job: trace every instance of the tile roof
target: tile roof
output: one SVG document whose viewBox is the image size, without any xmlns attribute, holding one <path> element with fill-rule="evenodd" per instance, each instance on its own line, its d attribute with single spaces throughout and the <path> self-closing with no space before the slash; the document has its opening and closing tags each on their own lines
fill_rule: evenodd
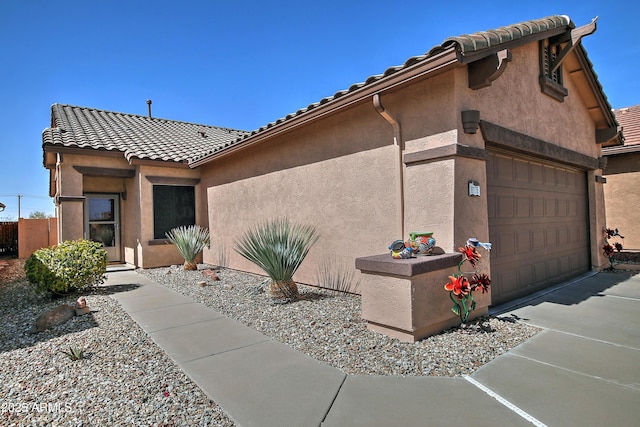
<svg viewBox="0 0 640 427">
<path fill-rule="evenodd" d="M 623 128 L 623 133 L 625 140 L 625 146 L 640 144 L 640 105 L 633 106 L 614 110 L 614 113 L 619 123 Z"/>
<path fill-rule="evenodd" d="M 383 83 L 424 64 L 429 64 L 441 55 L 454 52 L 460 62 L 472 61 L 495 51 L 551 36 L 576 27 L 566 15 L 556 15 L 486 31 L 447 38 L 443 43 L 434 47 L 425 54 L 409 58 L 401 65 L 390 67 L 381 74 L 372 75 L 363 82 L 354 84 L 333 94 L 251 132 L 242 131 L 146 117 L 57 104 L 52 105 L 52 127 L 43 131 L 43 145 L 92 148 L 102 150 L 120 150 L 129 161 L 133 158 L 185 162 L 196 166 L 205 162 L 211 157 L 228 149 L 232 149 L 263 135 L 273 128 L 284 127 L 300 116 L 307 117 L 329 103 L 342 102 L 342 98 L 364 88 L 368 90 L 377 83 Z M 592 74 L 609 112 L 610 107 L 584 50 L 578 45 L 578 49 L 586 59 L 587 72 Z"/>
<path fill-rule="evenodd" d="M 86 148 L 101 150 L 122 152 L 126 160 L 139 159 L 185 162 L 243 136 L 247 132 L 224 128 L 129 114 L 120 113 L 68 105 L 54 104 L 51 108 L 51 127 L 44 130 L 42 134 L 43 146 Z"/>
<path fill-rule="evenodd" d="M 572 28 L 575 26 L 567 15 L 556 15 L 548 17 L 524 22 L 503 27 L 496 29 L 484 31 L 447 38 L 440 47 L 445 48 L 455 43 L 463 55 L 466 53 L 472 53 L 494 47 L 526 37 L 556 29 Z"/>
<path fill-rule="evenodd" d="M 208 152 L 202 154 L 192 160 L 202 163 L 209 157 L 241 143 L 268 130 L 314 110 L 322 106 L 361 89 L 430 59 L 437 55 L 452 49 L 457 51 L 459 58 L 463 59 L 467 56 L 505 48 L 510 46 L 537 40 L 575 28 L 575 25 L 567 15 L 555 15 L 544 18 L 527 21 L 491 30 L 447 38 L 443 43 L 434 47 L 423 55 L 414 56 L 406 60 L 404 64 L 388 68 L 382 74 L 372 75 L 363 82 L 354 84 L 347 89 L 339 91 L 333 95 L 324 98 L 319 101 L 246 134 L 242 135 L 238 140 L 214 147 Z M 593 74 L 592 64 L 587 60 L 588 66 Z M 599 81 L 597 86 L 602 90 Z"/>
</svg>

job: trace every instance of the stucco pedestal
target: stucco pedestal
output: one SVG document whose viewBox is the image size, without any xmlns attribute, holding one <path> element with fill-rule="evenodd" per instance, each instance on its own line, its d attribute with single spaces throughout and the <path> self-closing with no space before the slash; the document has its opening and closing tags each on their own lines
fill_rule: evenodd
<svg viewBox="0 0 640 427">
<path fill-rule="evenodd" d="M 458 272 L 458 264 L 462 258 L 461 253 L 425 256 L 408 259 L 393 259 L 387 254 L 357 258 L 355 267 L 362 272 L 361 292 L 362 302 L 362 317 L 367 323 L 369 329 L 408 342 L 414 342 L 460 324 L 460 319 L 451 310 L 452 303 L 444 286 L 448 281 L 448 277 Z M 469 315 L 469 320 L 487 314 L 490 298 L 477 298 L 477 308 Z"/>
</svg>

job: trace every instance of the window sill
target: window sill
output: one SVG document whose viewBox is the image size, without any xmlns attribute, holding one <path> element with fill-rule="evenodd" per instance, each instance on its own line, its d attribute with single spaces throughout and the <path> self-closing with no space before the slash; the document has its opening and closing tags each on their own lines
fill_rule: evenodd
<svg viewBox="0 0 640 427">
<path fill-rule="evenodd" d="M 555 99 L 560 102 L 563 102 L 565 97 L 568 95 L 568 90 L 563 86 L 555 82 L 546 76 L 541 76 L 540 81 L 541 89 L 543 93 Z"/>
</svg>

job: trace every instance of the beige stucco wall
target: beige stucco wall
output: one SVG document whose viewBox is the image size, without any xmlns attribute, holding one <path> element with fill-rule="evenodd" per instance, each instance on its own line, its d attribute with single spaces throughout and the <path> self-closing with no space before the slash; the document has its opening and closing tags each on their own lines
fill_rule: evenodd
<svg viewBox="0 0 640 427">
<path fill-rule="evenodd" d="M 57 182 L 58 196 L 71 196 L 80 197 L 77 201 L 62 201 L 58 207 L 59 220 L 61 233 L 59 237 L 60 241 L 84 238 L 84 204 L 81 198 L 87 193 L 111 193 L 120 194 L 121 250 L 122 261 L 139 267 L 148 268 L 182 263 L 183 259 L 172 245 L 154 245 L 149 243 L 153 240 L 153 216 L 152 183 L 144 177 L 151 175 L 172 178 L 200 178 L 200 169 L 178 168 L 140 165 L 132 166 L 122 157 L 116 157 L 64 154 L 63 159 L 58 166 Z M 75 166 L 123 169 L 135 169 L 134 178 L 119 178 L 84 176 L 73 167 Z M 202 203 L 202 198 L 199 194 L 200 186 L 196 185 L 196 223 L 207 227 L 206 205 Z"/>
<path fill-rule="evenodd" d="M 169 168 L 163 167 L 139 165 L 137 177 L 134 182 L 138 196 L 131 199 L 138 205 L 133 209 L 140 212 L 139 233 L 130 235 L 136 236 L 135 242 L 131 240 L 126 248 L 126 253 L 135 253 L 137 257 L 137 265 L 146 268 L 150 268 L 175 264 L 182 264 L 184 260 L 172 244 L 153 244 L 154 237 L 153 210 L 153 183 L 148 180 L 146 176 L 155 176 L 167 178 L 191 178 L 200 179 L 200 169 Z M 196 200 L 196 223 L 207 228 L 207 217 L 204 213 L 205 207 L 200 196 L 201 184 L 197 184 L 195 188 Z"/>
<path fill-rule="evenodd" d="M 278 216 L 287 216 L 293 220 L 317 225 L 322 237 L 295 278 L 300 282 L 314 283 L 314 265 L 329 254 L 348 259 L 385 252 L 390 241 L 408 236 L 397 236 L 395 179 L 397 157 L 393 143 L 393 129 L 372 107 L 370 98 L 361 104 L 280 136 L 202 166 L 203 184 L 206 190 L 213 241 L 212 249 L 205 252 L 205 262 L 218 263 L 222 258 L 231 268 L 259 272 L 254 266 L 234 253 L 232 240 L 253 224 Z M 539 82 L 538 45 L 534 43 L 512 50 L 512 60 L 503 74 L 488 87 L 478 90 L 469 89 L 465 66 L 382 93 L 380 99 L 385 109 L 400 125 L 400 134 L 405 153 L 414 153 L 454 144 L 486 148 L 482 133 L 464 134 L 460 112 L 469 109 L 480 110 L 481 119 L 595 158 L 600 156 L 600 148 L 595 142 L 595 126 L 570 76 L 566 74 L 564 83 L 569 92 L 563 103 L 541 93 Z M 458 157 L 445 157 L 403 166 L 405 193 L 405 231 L 433 231 L 438 245 L 448 252 L 456 251 L 471 236 L 486 242 L 488 235 L 485 160 Z M 589 174 L 590 204 L 595 265 L 599 263 L 599 239 L 594 231 L 604 225 L 603 194 L 594 181 L 597 170 Z M 468 180 L 479 181 L 481 189 L 481 197 L 469 197 Z"/>
<path fill-rule="evenodd" d="M 481 119 L 594 158 L 602 157 L 601 146 L 595 142 L 595 125 L 578 88 L 569 73 L 565 72 L 563 84 L 568 91 L 568 96 L 564 98 L 564 102 L 560 102 L 542 93 L 538 81 L 539 76 L 538 49 L 537 42 L 512 49 L 512 61 L 508 63 L 505 72 L 487 88 L 472 90 L 467 87 L 466 71 L 463 67 L 456 70 L 457 95 L 456 100 L 458 110 L 479 110 Z M 592 266 L 597 270 L 606 266 L 606 260 L 599 249 L 603 243 L 602 231 L 605 226 L 605 203 L 602 185 L 596 181 L 596 176 L 601 175 L 602 169 L 587 171 L 587 185 L 589 196 L 589 213 Z M 462 131 L 460 120 L 458 126 L 459 143 L 472 146 L 483 147 L 482 133 L 466 134 Z M 553 159 L 561 162 L 565 159 Z M 570 57 L 567 62 L 575 59 Z"/>
<path fill-rule="evenodd" d="M 314 283 L 316 278 L 316 266 L 327 258 L 347 258 L 352 269 L 355 257 L 371 254 L 372 250 L 383 253 L 391 241 L 399 237 L 393 232 L 396 219 L 393 134 L 390 126 L 376 114 L 372 105 L 364 104 L 351 111 L 336 115 L 322 122 L 310 126 L 302 132 L 292 132 L 273 141 L 258 145 L 249 150 L 206 165 L 202 172 L 203 184 L 207 189 L 212 248 L 204 254 L 205 261 L 216 264 L 220 262 L 219 253 L 225 253 L 229 267 L 261 273 L 256 267 L 235 253 L 232 242 L 251 226 L 278 217 L 287 217 L 294 222 L 316 225 L 321 237 L 296 275 L 296 280 L 306 283 Z"/>
<path fill-rule="evenodd" d="M 606 181 L 604 188 L 606 207 L 606 223 L 608 228 L 618 228 L 625 240 L 615 240 L 623 244 L 624 250 L 640 250 L 640 210 L 636 208 L 640 205 L 640 170 L 640 153 L 631 153 L 625 155 L 609 156 L 607 167 L 605 171 Z"/>
<path fill-rule="evenodd" d="M 467 83 L 466 68 L 457 69 L 457 84 L 456 107 L 459 111 L 466 110 L 479 110 L 482 119 L 524 134 L 594 157 L 600 156 L 600 147 L 595 142 L 595 127 L 576 86 L 568 73 L 564 72 L 564 85 L 569 93 L 562 103 L 541 92 L 539 80 L 538 43 L 532 43 L 511 50 L 512 60 L 507 66 L 503 74 L 488 87 L 477 90 L 469 89 Z M 472 134 L 464 134 L 458 120 L 460 142 L 468 145 L 483 146 L 481 133 Z"/>
<path fill-rule="evenodd" d="M 59 233 L 58 237 L 59 241 L 74 240 L 83 238 L 84 232 L 82 225 L 83 223 L 83 203 L 80 201 L 64 201 L 59 204 L 57 208 L 57 213 L 59 220 Z M 56 168 L 56 184 L 58 191 L 55 197 L 83 197 L 82 182 L 82 175 L 73 168 L 75 158 L 81 156 L 65 155 L 62 160 L 58 157 L 58 162 Z"/>
<path fill-rule="evenodd" d="M 42 248 L 52 246 L 58 243 L 57 218 L 28 219 L 20 218 L 18 222 L 18 258 L 23 259 L 29 258 L 34 252 Z"/>
</svg>

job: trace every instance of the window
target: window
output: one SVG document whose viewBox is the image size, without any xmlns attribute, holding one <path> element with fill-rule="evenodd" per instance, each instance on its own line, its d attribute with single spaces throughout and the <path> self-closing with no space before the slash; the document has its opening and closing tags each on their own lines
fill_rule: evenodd
<svg viewBox="0 0 640 427">
<path fill-rule="evenodd" d="M 165 233 L 174 228 L 181 226 L 195 225 L 195 188 L 191 186 L 165 185 L 153 185 L 153 209 L 154 231 L 154 239 L 166 239 Z"/>
<path fill-rule="evenodd" d="M 542 92 L 561 102 L 563 102 L 568 93 L 567 89 L 563 85 L 563 76 L 562 65 L 558 66 L 554 71 L 552 69 L 560 51 L 560 45 L 549 43 L 549 40 L 544 40 L 540 42 L 540 83 Z"/>
</svg>

